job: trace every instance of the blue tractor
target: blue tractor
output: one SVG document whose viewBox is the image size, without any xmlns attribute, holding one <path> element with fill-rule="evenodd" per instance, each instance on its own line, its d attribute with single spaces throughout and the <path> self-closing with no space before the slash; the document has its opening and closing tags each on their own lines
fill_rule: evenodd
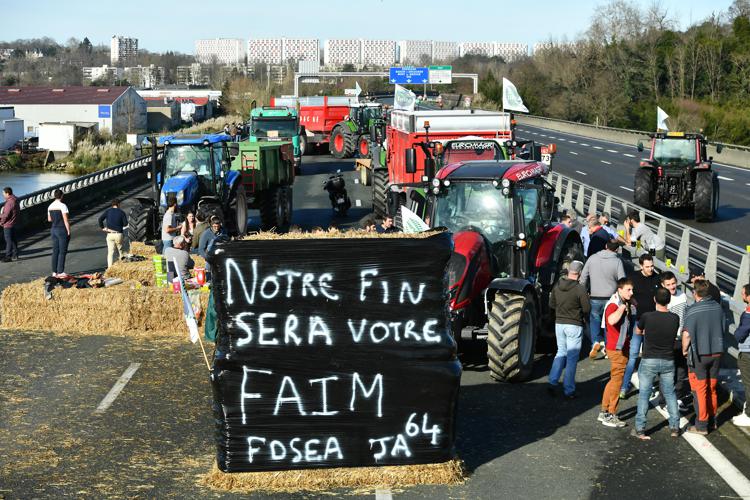
<svg viewBox="0 0 750 500">
<path fill-rule="evenodd" d="M 202 208 L 211 215 L 218 215 L 223 220 L 226 230 L 232 235 L 244 235 L 247 228 L 248 205 L 246 192 L 239 171 L 231 169 L 232 159 L 238 155 L 238 146 L 228 134 L 206 134 L 202 135 L 170 135 L 152 139 L 152 165 L 149 177 L 152 185 L 151 197 L 136 197 L 137 205 L 130 210 L 128 233 L 131 241 L 151 241 L 160 239 L 161 220 L 170 197 L 174 197 L 182 214 Z M 159 149 L 164 152 L 159 160 Z"/>
</svg>

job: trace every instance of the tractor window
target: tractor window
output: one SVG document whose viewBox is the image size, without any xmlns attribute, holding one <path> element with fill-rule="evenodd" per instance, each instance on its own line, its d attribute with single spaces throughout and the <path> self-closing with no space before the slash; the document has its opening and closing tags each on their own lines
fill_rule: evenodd
<svg viewBox="0 0 750 500">
<path fill-rule="evenodd" d="M 541 214 L 539 208 L 539 190 L 534 188 L 516 189 L 516 195 L 520 198 L 523 207 L 524 221 L 527 233 L 531 234 L 535 234 L 541 223 Z"/>
<path fill-rule="evenodd" d="M 204 146 L 188 145 L 178 145 L 176 146 L 167 146 L 165 154 L 166 177 L 171 177 L 181 172 L 194 172 L 202 176 L 210 176 L 210 172 L 209 168 L 210 162 L 210 149 Z"/>
<path fill-rule="evenodd" d="M 443 153 L 442 165 L 446 165 L 457 162 L 462 161 L 493 160 L 504 160 L 505 158 L 502 150 L 496 142 L 492 141 L 466 141 L 462 142 L 449 142 Z"/>
<path fill-rule="evenodd" d="M 251 126 L 252 134 L 256 137 L 274 137 L 289 138 L 295 136 L 297 133 L 297 121 L 293 118 L 269 119 L 261 119 L 253 117 L 252 119 Z"/>
<path fill-rule="evenodd" d="M 433 227 L 446 226 L 452 233 L 464 230 L 474 230 L 479 232 L 483 235 L 492 243 L 506 240 L 512 237 L 512 221 L 511 200 L 505 197 L 489 182 L 454 182 L 435 199 L 436 205 Z"/>
<path fill-rule="evenodd" d="M 691 163 L 696 161 L 696 147 L 695 140 L 667 138 L 665 139 L 655 139 L 654 144 L 653 159 L 660 163 Z"/>
</svg>

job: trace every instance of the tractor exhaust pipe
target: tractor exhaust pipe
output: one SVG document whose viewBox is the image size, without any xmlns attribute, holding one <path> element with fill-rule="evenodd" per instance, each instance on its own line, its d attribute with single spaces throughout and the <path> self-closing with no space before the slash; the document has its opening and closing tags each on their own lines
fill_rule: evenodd
<svg viewBox="0 0 750 500">
<path fill-rule="evenodd" d="M 151 144 L 151 182 L 152 194 L 158 205 L 159 197 L 159 190 L 157 182 L 157 141 L 156 137 L 152 136 L 148 139 Z"/>
</svg>

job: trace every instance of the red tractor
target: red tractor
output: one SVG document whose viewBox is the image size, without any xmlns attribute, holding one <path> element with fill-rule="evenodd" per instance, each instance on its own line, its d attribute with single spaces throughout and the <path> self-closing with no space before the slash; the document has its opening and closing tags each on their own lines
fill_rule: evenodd
<svg viewBox="0 0 750 500">
<path fill-rule="evenodd" d="M 582 257 L 582 242 L 576 231 L 556 222 L 557 204 L 553 187 L 544 179 L 550 168 L 541 161 L 511 160 L 455 162 L 441 168 L 429 184 L 424 213 L 425 220 L 433 227 L 444 227 L 453 233 L 454 253 L 448 265 L 449 292 L 453 335 L 458 342 L 466 331 L 474 338 L 486 335 L 488 344 L 488 362 L 492 378 L 499 381 L 523 381 L 531 375 L 537 338 L 541 335 L 553 335 L 554 320 L 548 305 L 551 288 L 569 263 Z M 407 171 L 416 171 L 413 154 L 406 154 Z"/>
</svg>

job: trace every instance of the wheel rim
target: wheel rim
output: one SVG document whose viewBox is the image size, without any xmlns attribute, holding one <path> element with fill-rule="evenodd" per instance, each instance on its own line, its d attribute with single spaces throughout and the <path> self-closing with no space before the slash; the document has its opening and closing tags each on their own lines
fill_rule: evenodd
<svg viewBox="0 0 750 500">
<path fill-rule="evenodd" d="M 534 333 L 533 328 L 533 316 L 530 308 L 524 307 L 521 325 L 520 324 L 519 339 L 519 360 L 521 365 L 525 366 L 529 365 L 533 356 L 533 337 Z"/>
<path fill-rule="evenodd" d="M 344 143 L 343 136 L 339 134 L 335 136 L 334 141 L 334 149 L 337 151 L 341 151 L 343 148 L 343 141 Z"/>
<path fill-rule="evenodd" d="M 369 152 L 368 144 L 366 140 L 362 140 L 360 143 L 360 154 L 363 156 L 367 156 Z"/>
</svg>

